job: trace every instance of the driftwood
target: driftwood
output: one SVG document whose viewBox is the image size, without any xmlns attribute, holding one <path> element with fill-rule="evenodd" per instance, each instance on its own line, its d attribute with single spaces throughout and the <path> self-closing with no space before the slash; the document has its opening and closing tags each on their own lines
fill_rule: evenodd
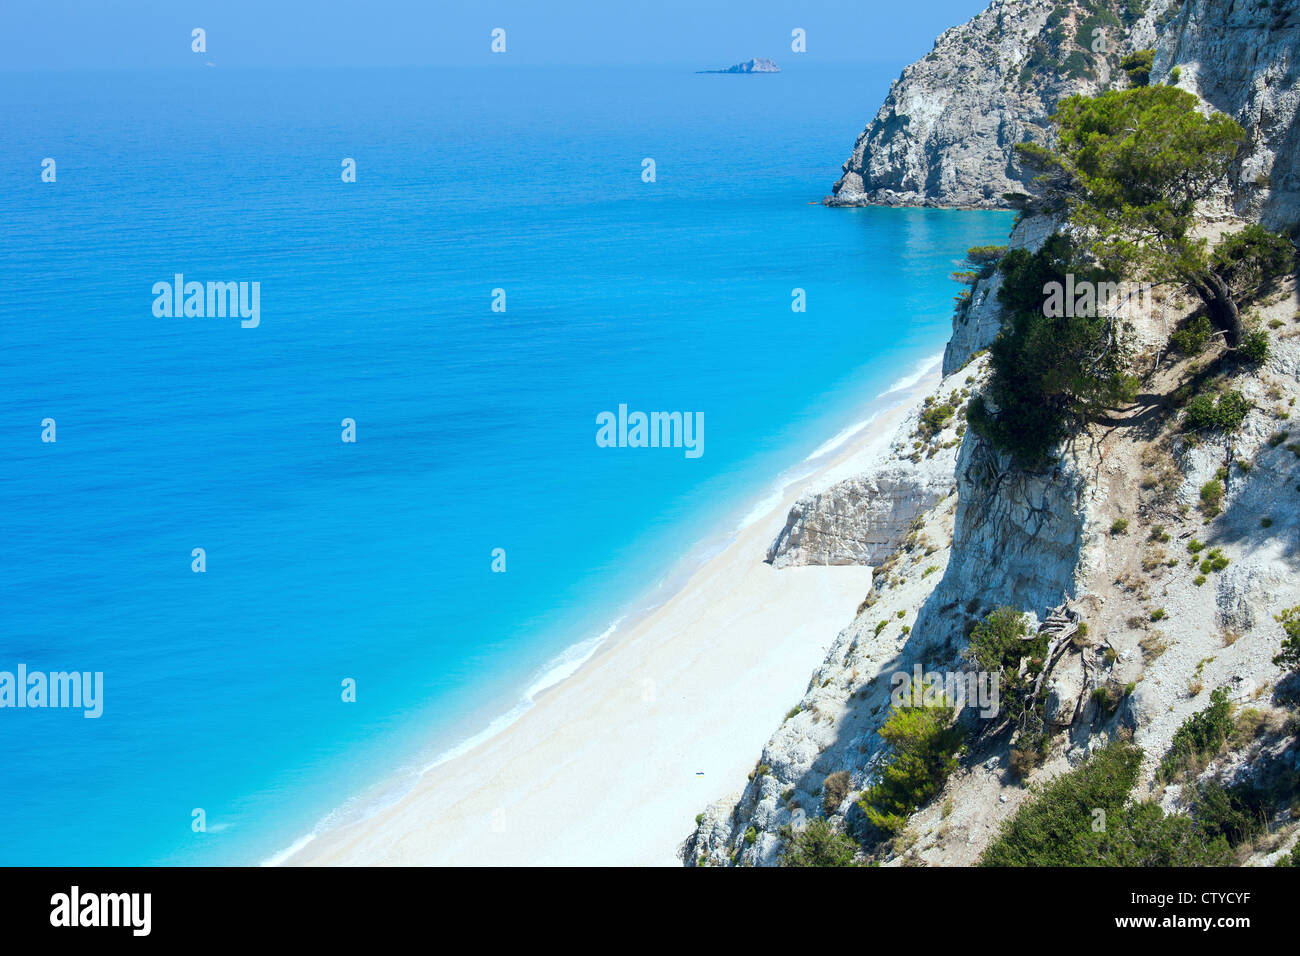
<svg viewBox="0 0 1300 956">
<path fill-rule="evenodd" d="M 1051 635 L 1044 661 L 1044 666 L 1036 678 L 1032 691 L 1029 696 L 1027 712 L 1032 712 L 1037 717 L 1037 708 L 1042 687 L 1061 658 L 1071 646 L 1073 637 L 1078 633 L 1080 618 L 1078 612 L 1069 609 L 1067 603 L 1049 610 L 1035 637 L 1045 634 Z M 1077 718 L 1079 706 L 1076 702 L 1076 711 L 1070 722 Z"/>
</svg>

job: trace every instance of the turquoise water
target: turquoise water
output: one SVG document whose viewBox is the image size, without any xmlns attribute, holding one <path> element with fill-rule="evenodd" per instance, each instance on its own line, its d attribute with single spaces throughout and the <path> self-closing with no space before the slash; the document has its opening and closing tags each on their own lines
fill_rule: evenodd
<svg viewBox="0 0 1300 956">
<path fill-rule="evenodd" d="M 908 210 L 829 210 L 817 205 L 882 90 L 859 90 L 853 70 L 824 68 L 764 77 L 697 76 L 668 69 L 479 69 L 451 71 L 222 71 L 0 75 L 0 94 L 9 107 L 0 155 L 0 670 L 103 672 L 103 716 L 85 720 L 78 710 L 0 708 L 0 864 L 242 863 L 263 860 L 322 823 L 361 813 L 400 790 L 404 776 L 512 709 L 573 645 L 597 638 L 703 536 L 736 523 L 780 474 L 861 415 L 870 399 L 940 350 L 949 330 L 953 266 L 968 246 L 1005 239 L 1007 214 Z M 260 325 L 244 329 L 236 317 L 154 316 L 154 284 L 179 273 L 189 280 L 260 282 Z M 619 408 L 703 413 L 704 449 L 597 447 L 595 415 Z M 356 159 L 357 182 L 340 181 L 342 158 Z M 43 158 L 56 159 L 57 182 L 40 181 Z M 356 420 L 356 443 L 341 441 L 343 418 Z M 206 572 L 191 571 L 193 548 L 206 550 Z M 807 311 L 792 312 L 792 289 L 805 289 Z M 45 418 L 56 420 L 56 443 L 41 441 Z M 506 550 L 506 573 L 492 573 L 495 548 Z M 644 158 L 655 159 L 656 182 L 641 181 Z M 492 311 L 493 289 L 505 289 L 506 311 Z M 341 700 L 347 678 L 356 681 L 356 702 Z"/>
</svg>

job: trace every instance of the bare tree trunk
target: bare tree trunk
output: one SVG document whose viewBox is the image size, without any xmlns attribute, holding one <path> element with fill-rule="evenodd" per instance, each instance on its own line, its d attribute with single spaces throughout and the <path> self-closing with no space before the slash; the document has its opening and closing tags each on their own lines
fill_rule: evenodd
<svg viewBox="0 0 1300 956">
<path fill-rule="evenodd" d="M 1211 269 L 1193 279 L 1190 284 L 1205 306 L 1209 318 L 1214 327 L 1226 333 L 1227 344 L 1234 348 L 1239 346 L 1244 336 L 1245 327 L 1236 303 L 1226 282 Z"/>
</svg>

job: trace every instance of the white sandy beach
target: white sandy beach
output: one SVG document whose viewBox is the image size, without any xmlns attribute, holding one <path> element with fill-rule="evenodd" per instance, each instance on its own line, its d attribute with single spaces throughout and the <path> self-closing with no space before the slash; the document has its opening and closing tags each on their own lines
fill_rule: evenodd
<svg viewBox="0 0 1300 956">
<path fill-rule="evenodd" d="M 808 567 L 774 570 L 762 560 L 796 497 L 859 471 L 886 450 L 902 416 L 938 379 L 937 365 L 906 390 L 889 396 L 899 402 L 837 448 L 812 475 L 793 484 L 723 550 L 696 570 L 673 598 L 617 634 L 573 675 L 544 693 L 518 721 L 475 748 L 427 772 L 404 798 L 369 818 L 322 834 L 287 859 L 289 865 L 677 865 L 676 849 L 691 831 L 695 815 L 712 801 L 742 789 L 765 742 L 804 691 L 811 673 L 868 592 L 871 575 L 867 567 Z"/>
</svg>

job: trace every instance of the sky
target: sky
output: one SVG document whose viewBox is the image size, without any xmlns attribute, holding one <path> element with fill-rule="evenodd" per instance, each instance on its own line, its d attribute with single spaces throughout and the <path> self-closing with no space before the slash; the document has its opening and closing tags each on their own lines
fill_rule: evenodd
<svg viewBox="0 0 1300 956">
<path fill-rule="evenodd" d="M 202 0 L 4 0 L 0 5 L 0 70 L 47 70 L 188 67 L 201 58 L 219 67 L 462 66 L 489 62 L 492 29 L 504 28 L 508 61 L 520 65 L 675 64 L 699 69 L 723 67 L 759 55 L 788 66 L 796 55 L 812 62 L 895 64 L 898 69 L 927 52 L 940 32 L 966 20 L 987 6 L 988 0 L 652 0 Z M 197 26 L 206 31 L 206 53 L 191 51 L 191 30 Z M 791 53 L 791 30 L 805 30 L 806 54 Z"/>
</svg>

